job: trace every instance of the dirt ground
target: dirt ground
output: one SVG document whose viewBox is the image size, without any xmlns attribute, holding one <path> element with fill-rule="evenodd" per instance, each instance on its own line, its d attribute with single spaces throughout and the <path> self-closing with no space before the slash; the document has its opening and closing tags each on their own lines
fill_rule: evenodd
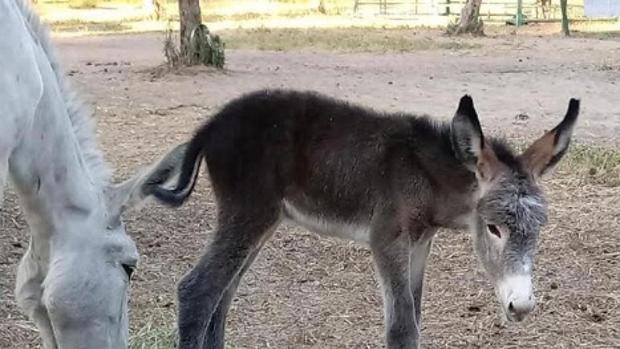
<svg viewBox="0 0 620 349">
<path fill-rule="evenodd" d="M 161 35 L 155 34 L 125 35 L 55 39 L 67 73 L 85 98 L 97 107 L 100 143 L 121 179 L 188 137 L 198 124 L 225 102 L 241 93 L 264 87 L 281 87 L 316 90 L 381 110 L 427 113 L 443 120 L 450 118 L 462 93 L 472 93 L 486 132 L 505 135 L 513 139 L 532 139 L 561 119 L 570 97 L 582 98 L 582 115 L 574 138 L 576 142 L 616 148 L 620 145 L 620 41 L 508 35 L 473 39 L 480 47 L 460 50 L 429 50 L 407 53 L 364 53 L 346 54 L 307 50 L 276 52 L 241 49 L 228 51 L 226 72 L 198 68 L 161 76 L 152 73 L 161 60 Z M 549 224 L 542 233 L 536 267 L 538 307 L 528 322 L 500 327 L 493 290 L 474 259 L 468 233 L 441 230 L 435 241 L 426 275 L 423 332 L 424 348 L 620 348 L 620 187 L 581 181 L 566 167 L 544 182 L 551 206 Z M 293 226 L 281 226 L 244 279 L 229 316 L 228 341 L 232 348 L 383 348 L 381 297 L 373 274 L 370 252 L 357 244 L 322 238 Z M 132 285 L 131 316 L 132 334 L 147 326 L 169 330 L 174 325 L 175 284 L 199 255 L 214 224 L 214 203 L 208 180 L 203 175 L 190 202 L 176 211 L 152 205 L 126 219 L 127 230 L 139 245 L 142 260 Z M 16 307 L 13 296 L 14 270 L 28 243 L 25 223 L 13 195 L 9 193 L 3 207 L 0 247 L 0 348 L 38 348 L 37 333 Z"/>
</svg>

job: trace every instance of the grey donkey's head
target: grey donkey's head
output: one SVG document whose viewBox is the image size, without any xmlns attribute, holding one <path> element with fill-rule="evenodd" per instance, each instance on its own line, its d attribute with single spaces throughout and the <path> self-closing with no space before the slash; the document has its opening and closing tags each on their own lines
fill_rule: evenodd
<svg viewBox="0 0 620 349">
<path fill-rule="evenodd" d="M 540 229 L 547 221 L 547 205 L 538 183 L 539 178 L 559 161 L 568 148 L 573 128 L 579 113 L 579 100 L 571 99 L 567 113 L 562 122 L 535 142 L 520 155 L 515 156 L 507 145 L 497 140 L 485 139 L 472 100 L 469 96 L 463 96 L 451 126 L 452 145 L 457 157 L 476 175 L 477 185 L 474 197 L 476 210 L 471 219 L 471 228 L 476 252 L 491 280 L 495 285 L 497 297 L 508 320 L 513 321 L 521 321 L 533 310 L 535 303 L 532 281 L 533 260 Z"/>
</svg>

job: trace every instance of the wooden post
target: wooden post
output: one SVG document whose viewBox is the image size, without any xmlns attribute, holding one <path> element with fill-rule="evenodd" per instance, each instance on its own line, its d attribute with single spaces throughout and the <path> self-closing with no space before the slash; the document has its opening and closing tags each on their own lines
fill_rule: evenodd
<svg viewBox="0 0 620 349">
<path fill-rule="evenodd" d="M 567 10 L 567 0 L 560 0 L 560 3 L 562 15 L 562 31 L 565 36 L 570 36 L 568 15 Z"/>
</svg>

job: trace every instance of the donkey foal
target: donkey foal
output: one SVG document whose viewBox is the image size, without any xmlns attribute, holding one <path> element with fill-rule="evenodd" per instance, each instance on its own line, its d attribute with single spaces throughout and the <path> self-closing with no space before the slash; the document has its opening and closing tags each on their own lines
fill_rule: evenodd
<svg viewBox="0 0 620 349">
<path fill-rule="evenodd" d="M 579 101 L 572 99 L 565 120 L 518 156 L 501 140 L 484 138 L 471 97 L 462 97 L 451 124 L 436 124 L 425 118 L 412 115 L 382 114 L 312 93 L 277 90 L 267 90 L 249 94 L 231 102 L 199 129 L 188 145 L 175 189 L 155 186 L 154 196 L 171 205 L 180 205 L 188 198 L 194 187 L 202 158 L 206 161 L 218 205 L 218 226 L 212 242 L 198 264 L 179 282 L 179 349 L 223 349 L 225 317 L 239 281 L 277 225 L 284 217 L 318 233 L 366 243 L 371 247 L 384 294 L 387 348 L 417 348 L 419 344 L 424 269 L 433 236 L 438 228 L 471 228 L 475 249 L 497 291 L 499 301 L 508 320 L 521 321 L 534 307 L 531 273 L 538 232 L 546 220 L 546 204 L 537 182 L 538 178 L 559 160 L 566 151 L 578 113 Z"/>
</svg>

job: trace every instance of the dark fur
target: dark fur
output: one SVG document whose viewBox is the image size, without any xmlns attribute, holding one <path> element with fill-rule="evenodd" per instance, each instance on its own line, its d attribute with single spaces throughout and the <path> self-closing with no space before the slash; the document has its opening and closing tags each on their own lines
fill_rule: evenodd
<svg viewBox="0 0 620 349">
<path fill-rule="evenodd" d="M 412 246 L 425 246 L 418 251 L 425 260 L 432 236 L 438 227 L 463 227 L 458 218 L 472 212 L 478 203 L 472 199 L 477 183 L 475 175 L 465 162 L 472 160 L 465 147 L 455 152 L 455 141 L 458 148 L 477 136 L 467 130 L 482 134 L 470 97 L 464 97 L 459 108 L 466 115 L 462 137 L 455 140 L 450 124 L 434 122 L 425 117 L 402 114 L 383 114 L 313 93 L 278 90 L 262 90 L 233 100 L 198 130 L 188 146 L 176 189 L 154 188 L 154 195 L 165 203 L 176 206 L 181 204 L 191 195 L 202 157 L 206 162 L 218 204 L 218 228 L 208 249 L 196 266 L 179 284 L 179 319 L 180 349 L 199 348 L 223 348 L 224 323 L 228 307 L 240 278 L 282 217 L 291 216 L 283 203 L 286 202 L 305 214 L 331 222 L 342 222 L 371 228 L 370 243 L 386 294 L 398 302 L 386 302 L 386 335 L 389 348 L 411 348 L 417 346 L 422 287 L 423 265 L 417 275 L 404 276 L 399 272 Z M 500 161 L 509 169 L 511 183 L 516 191 L 523 190 L 517 176 L 529 183 L 520 161 L 504 143 L 492 139 L 489 143 Z M 406 288 L 409 278 L 416 280 Z"/>
<path fill-rule="evenodd" d="M 298 189 L 307 194 L 309 189 L 313 191 L 310 199 L 319 199 L 325 191 L 331 196 L 338 196 L 337 203 L 326 202 L 328 210 L 335 210 L 340 218 L 349 218 L 353 213 L 345 208 L 352 206 L 356 212 L 360 203 L 371 206 L 377 203 L 373 190 L 383 191 L 395 179 L 384 176 L 394 167 L 412 167 L 414 171 L 424 174 L 430 182 L 439 185 L 447 176 L 455 179 L 454 187 L 465 188 L 474 183 L 474 176 L 458 160 L 452 147 L 449 123 L 437 123 L 427 117 L 402 114 L 385 114 L 313 93 L 281 90 L 262 90 L 241 97 L 229 103 L 197 132 L 189 144 L 177 188 L 171 191 L 160 187 L 155 190 L 154 195 L 167 204 L 178 206 L 192 193 L 187 187 L 193 185 L 199 158 L 205 157 L 214 187 L 226 187 L 218 191 L 228 192 L 236 187 L 261 183 L 273 185 L 268 191 L 275 192 L 282 198 L 294 198 Z M 492 145 L 501 161 L 516 169 L 520 164 L 510 148 L 500 140 L 492 140 Z M 329 173 L 315 173 L 325 170 L 325 164 L 330 164 Z M 351 179 L 362 186 L 352 185 Z M 220 183 L 218 171 L 223 173 Z M 346 181 L 340 181 L 339 177 L 346 177 Z M 257 170 L 248 176 L 250 170 Z M 260 178 L 256 174 L 269 177 Z"/>
</svg>

